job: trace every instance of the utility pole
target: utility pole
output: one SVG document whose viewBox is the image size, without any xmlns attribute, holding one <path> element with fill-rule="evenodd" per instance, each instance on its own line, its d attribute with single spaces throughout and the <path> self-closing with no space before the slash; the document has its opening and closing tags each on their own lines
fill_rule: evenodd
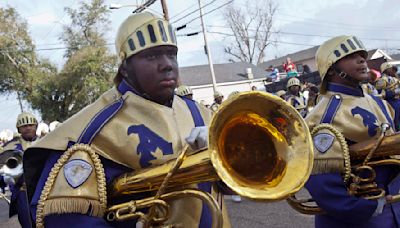
<svg viewBox="0 0 400 228">
<path fill-rule="evenodd" d="M 211 73 L 213 88 L 214 94 L 217 90 L 216 85 L 215 73 L 214 72 L 213 63 L 212 61 L 210 49 L 208 45 L 207 38 L 207 33 L 204 22 L 203 18 L 202 5 L 201 0 L 198 0 L 200 16 L 202 28 L 204 38 L 206 54 L 207 54 L 208 58 L 209 65 Z"/>
<path fill-rule="evenodd" d="M 166 1 L 167 0 L 161 0 L 161 3 L 162 7 L 165 20 L 169 21 L 169 15 L 167 6 Z"/>
<path fill-rule="evenodd" d="M 17 90 L 17 99 L 18 99 L 21 112 L 21 113 L 24 112 L 22 102 L 20 95 L 20 94 Z"/>
</svg>

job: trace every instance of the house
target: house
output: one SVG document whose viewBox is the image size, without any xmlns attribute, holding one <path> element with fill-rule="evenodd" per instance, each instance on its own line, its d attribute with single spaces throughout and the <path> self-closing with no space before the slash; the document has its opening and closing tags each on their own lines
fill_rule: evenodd
<svg viewBox="0 0 400 228">
<path fill-rule="evenodd" d="M 391 55 L 392 59 L 395 60 L 399 61 L 400 59 L 400 53 L 398 54 Z"/>
<path fill-rule="evenodd" d="M 317 71 L 315 59 L 315 55 L 317 50 L 319 46 L 314 47 L 297 52 L 275 59 L 264 62 L 259 64 L 258 67 L 265 69 L 269 69 L 271 65 L 278 68 L 282 72 L 283 70 L 282 65 L 286 60 L 286 58 L 291 58 L 292 62 L 296 65 L 297 72 L 303 72 L 303 66 L 306 65 L 310 68 L 311 72 Z M 392 60 L 392 58 L 381 49 L 373 49 L 368 52 L 368 66 L 373 69 L 379 70 L 379 65 L 388 60 Z"/>
<path fill-rule="evenodd" d="M 235 63 L 213 64 L 214 68 L 217 90 L 223 94 L 226 100 L 231 92 L 237 91 L 241 92 L 246 91 L 250 91 L 254 85 L 257 90 L 265 90 L 264 83 L 266 72 L 262 69 L 250 63 L 242 62 Z M 214 94 L 211 73 L 209 65 L 196 65 L 198 66 L 180 67 L 180 83 L 186 85 L 190 86 L 193 91 L 193 100 L 200 101 L 204 100 L 206 104 L 212 104 L 214 99 L 212 94 Z"/>
<path fill-rule="evenodd" d="M 283 68 L 282 65 L 286 60 L 287 58 L 291 58 L 292 62 L 296 65 L 296 68 L 297 72 L 302 73 L 303 71 L 303 66 L 306 65 L 310 68 L 311 72 L 317 71 L 315 61 L 315 54 L 319 46 L 314 46 L 314 47 L 290 54 L 258 64 L 258 67 L 264 69 L 264 70 L 269 69 L 271 65 L 274 67 L 278 68 L 280 72 L 283 72 Z"/>
</svg>

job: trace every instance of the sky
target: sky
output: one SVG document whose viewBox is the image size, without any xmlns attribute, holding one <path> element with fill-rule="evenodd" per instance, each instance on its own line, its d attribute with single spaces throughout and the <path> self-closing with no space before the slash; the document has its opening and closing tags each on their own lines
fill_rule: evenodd
<svg viewBox="0 0 400 228">
<path fill-rule="evenodd" d="M 389 53 L 394 53 L 400 49 L 400 15 L 398 11 L 400 4 L 399 0 L 315 0 L 311 1 L 301 0 L 274 0 L 278 6 L 274 19 L 274 28 L 277 44 L 267 47 L 265 60 L 269 60 L 318 45 L 330 38 L 339 35 L 357 35 L 368 49 L 380 48 Z M 70 23 L 68 16 L 64 11 L 64 7 L 77 8 L 82 0 L 65 0 L 61 1 L 47 0 L 1 0 L 0 4 L 2 8 L 8 6 L 14 7 L 21 16 L 27 21 L 29 30 L 40 56 L 51 59 L 61 69 L 65 61 L 63 57 L 64 50 L 41 50 L 52 48 L 59 48 L 64 46 L 58 38 L 62 30 L 62 25 Z M 202 31 L 198 11 L 185 17 L 189 13 L 198 9 L 198 0 L 166 0 L 171 22 L 175 28 L 187 23 L 186 29 L 177 31 L 179 52 L 178 61 L 180 66 L 202 65 L 208 63 L 204 50 L 203 34 L 188 37 L 184 34 Z M 231 42 L 231 38 L 216 33 L 229 33 L 223 15 L 226 5 L 230 0 L 202 0 L 203 6 L 209 4 L 204 9 L 204 13 L 210 12 L 204 18 L 208 33 L 207 36 L 211 51 L 212 59 L 214 64 L 228 62 L 229 57 L 223 51 L 225 44 Z M 131 14 L 136 5 L 141 4 L 145 0 L 105 0 L 106 4 L 120 4 L 126 6 L 120 9 L 111 10 L 109 15 L 111 23 L 106 36 L 110 43 L 114 42 L 115 36 L 120 23 Z M 15 95 L 0 96 L 0 130 L 7 128 L 15 131 L 16 116 L 21 112 Z M 258 1 L 232 0 L 235 6 L 243 8 L 252 6 L 253 2 Z M 150 8 L 151 12 L 162 14 L 160 1 L 156 1 Z M 28 104 L 24 104 L 25 110 L 31 111 Z M 110 51 L 114 52 L 114 45 L 109 45 Z M 262 3 L 267 0 L 257 0 Z"/>
</svg>

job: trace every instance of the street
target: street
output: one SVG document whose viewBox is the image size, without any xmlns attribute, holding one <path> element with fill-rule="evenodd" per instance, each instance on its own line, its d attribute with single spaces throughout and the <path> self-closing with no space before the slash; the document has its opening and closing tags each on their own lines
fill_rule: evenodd
<svg viewBox="0 0 400 228">
<path fill-rule="evenodd" d="M 260 228 L 271 227 L 276 228 L 313 227 L 314 220 L 313 216 L 303 215 L 293 210 L 285 201 L 270 203 L 256 202 L 244 199 L 239 203 L 232 201 L 229 196 L 225 197 L 229 213 L 231 222 L 233 228 L 240 228 L 244 227 L 255 228 Z M 15 228 L 20 227 L 16 216 L 15 216 L 8 220 L 8 205 L 4 200 L 0 200 L 0 227 L 9 228 Z"/>
<path fill-rule="evenodd" d="M 296 228 L 300 227 L 303 228 L 314 227 L 314 216 L 300 214 L 293 209 L 284 201 L 269 203 L 251 201 L 244 199 L 241 203 L 233 202 L 229 197 L 225 197 L 228 209 L 231 222 L 233 228 L 263 228 L 267 227 L 280 228 Z"/>
</svg>

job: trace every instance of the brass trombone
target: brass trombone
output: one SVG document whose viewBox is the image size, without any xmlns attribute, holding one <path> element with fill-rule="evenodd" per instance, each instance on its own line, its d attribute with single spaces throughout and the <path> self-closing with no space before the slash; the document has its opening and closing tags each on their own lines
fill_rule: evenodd
<svg viewBox="0 0 400 228">
<path fill-rule="evenodd" d="M 348 190 L 350 195 L 356 195 L 368 199 L 375 199 L 385 196 L 385 190 L 378 188 L 374 182 L 375 180 L 375 172 L 371 167 L 385 165 L 400 165 L 400 159 L 392 157 L 400 154 L 400 152 L 397 147 L 400 143 L 400 133 L 384 136 L 383 133 L 379 139 L 372 139 L 349 146 L 349 152 L 351 159 L 352 167 L 353 171 L 361 170 L 366 170 L 371 173 L 369 177 L 361 178 L 354 174 L 349 174 L 360 181 L 351 183 Z M 294 195 L 287 199 L 290 206 L 297 211 L 303 214 L 307 214 L 312 215 L 324 213 L 322 209 L 318 207 L 312 199 L 297 199 Z M 392 196 L 392 198 L 386 202 L 389 203 L 400 202 L 400 194 Z M 370 161 L 371 157 L 375 160 Z"/>
<path fill-rule="evenodd" d="M 284 199 L 301 189 L 310 175 L 313 163 L 313 148 L 310 134 L 307 126 L 298 112 L 283 100 L 270 94 L 256 91 L 237 94 L 234 98 L 226 100 L 212 118 L 209 133 L 209 149 L 186 156 L 184 151 L 178 159 L 159 166 L 142 170 L 138 172 L 126 173 L 115 180 L 110 198 L 138 193 L 159 191 L 153 197 L 129 202 L 109 207 L 106 214 L 109 221 L 117 220 L 118 221 L 135 218 L 143 219 L 149 224 L 162 224 L 167 220 L 170 213 L 167 201 L 184 197 L 197 197 L 206 202 L 211 209 L 213 217 L 213 227 L 222 227 L 221 213 L 219 207 L 215 201 L 209 194 L 196 189 L 176 191 L 176 188 L 202 182 L 222 180 L 227 186 L 240 195 L 251 199 L 269 202 Z M 146 215 L 136 210 L 145 207 L 150 207 L 150 212 Z M 152 210 L 156 207 L 158 211 Z"/>
</svg>

